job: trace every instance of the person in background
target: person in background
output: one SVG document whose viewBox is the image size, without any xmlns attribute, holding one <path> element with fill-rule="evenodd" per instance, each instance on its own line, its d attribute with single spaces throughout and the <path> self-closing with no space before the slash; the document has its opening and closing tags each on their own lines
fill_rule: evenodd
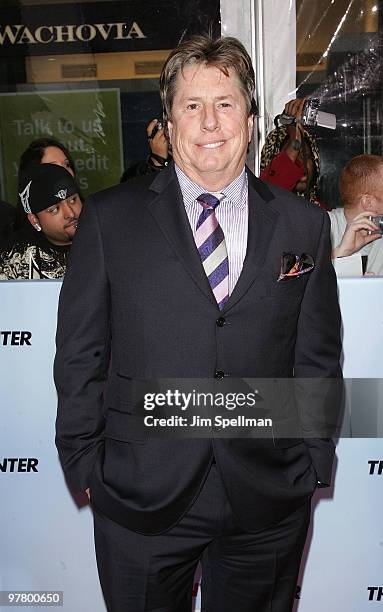
<svg viewBox="0 0 383 612">
<path fill-rule="evenodd" d="M 150 152 L 147 158 L 143 161 L 141 161 L 126 169 L 121 178 L 120 182 L 124 182 L 133 178 L 144 175 L 153 173 L 163 169 L 168 165 L 171 159 L 171 155 L 169 153 L 169 148 L 168 141 L 165 134 L 164 128 L 161 121 L 157 119 L 153 119 L 147 126 L 147 134 Z"/>
<path fill-rule="evenodd" d="M 77 228 L 78 219 L 81 211 L 82 205 L 77 186 L 72 174 L 59 164 L 44 164 L 32 165 L 20 180 L 19 193 L 20 201 L 27 219 L 27 224 L 11 236 L 8 243 L 4 246 L 0 253 L 0 280 L 15 280 L 56 279 L 64 276 L 68 257 L 72 241 Z"/>
<path fill-rule="evenodd" d="M 25 151 L 21 154 L 19 165 L 19 178 L 24 175 L 30 165 L 35 164 L 41 164 L 48 163 L 63 166 L 74 178 L 76 173 L 74 162 L 67 148 L 60 142 L 53 138 L 41 138 L 35 140 L 30 143 Z"/>
<path fill-rule="evenodd" d="M 381 240 L 382 235 L 379 226 L 379 218 L 372 222 L 371 217 L 383 216 L 383 156 L 365 154 L 354 157 L 347 163 L 341 173 L 339 186 L 343 207 L 334 209 L 329 213 L 331 224 L 332 256 L 335 269 L 338 276 L 383 275 L 383 244 Z"/>
<path fill-rule="evenodd" d="M 18 176 L 19 181 L 31 166 L 48 163 L 63 166 L 74 178 L 76 174 L 75 164 L 67 148 L 59 141 L 53 138 L 48 138 L 44 137 L 32 141 L 21 155 L 19 163 Z M 19 229 L 26 223 L 26 219 L 23 207 L 19 201 L 16 207 L 16 212 L 15 229 Z"/>
<path fill-rule="evenodd" d="M 326 209 L 324 205 L 317 198 L 317 188 L 320 172 L 320 155 L 315 139 L 303 126 L 301 122 L 303 109 L 306 98 L 292 100 L 285 105 L 284 114 L 295 118 L 295 124 L 277 127 L 267 137 L 261 153 L 260 178 L 269 183 L 274 184 L 293 192 Z"/>
<path fill-rule="evenodd" d="M 0 201 L 0 249 L 2 244 L 7 241 L 14 230 L 16 211 L 15 207 L 8 203 L 4 201 Z"/>
</svg>

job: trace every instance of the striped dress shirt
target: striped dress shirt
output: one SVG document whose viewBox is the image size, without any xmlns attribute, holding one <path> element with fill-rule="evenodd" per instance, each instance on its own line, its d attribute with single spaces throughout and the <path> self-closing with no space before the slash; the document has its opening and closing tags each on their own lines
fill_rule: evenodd
<svg viewBox="0 0 383 612">
<path fill-rule="evenodd" d="M 221 200 L 215 211 L 217 219 L 224 233 L 229 263 L 229 294 L 231 294 L 237 282 L 242 270 L 247 248 L 248 224 L 248 183 L 245 168 L 242 173 L 220 192 L 209 192 Z M 201 205 L 196 198 L 207 191 L 191 180 L 176 164 L 175 169 L 180 186 L 187 216 L 195 239 L 197 222 L 203 210 Z"/>
</svg>

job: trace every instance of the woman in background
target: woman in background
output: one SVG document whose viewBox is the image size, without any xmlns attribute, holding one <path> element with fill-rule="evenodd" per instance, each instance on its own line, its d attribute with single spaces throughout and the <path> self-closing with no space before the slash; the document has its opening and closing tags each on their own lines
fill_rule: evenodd
<svg viewBox="0 0 383 612">
<path fill-rule="evenodd" d="M 67 148 L 59 141 L 53 138 L 40 138 L 31 142 L 21 155 L 19 163 L 18 175 L 19 183 L 21 178 L 28 170 L 31 166 L 49 163 L 59 165 L 63 167 L 75 178 L 76 172 L 74 162 Z M 24 210 L 19 200 L 16 209 L 16 215 L 15 228 L 16 230 L 24 226 L 26 222 Z"/>
<path fill-rule="evenodd" d="M 74 177 L 76 172 L 73 160 L 69 152 L 65 146 L 57 140 L 52 138 L 41 138 L 31 142 L 22 154 L 20 158 L 18 174 L 19 179 L 23 176 L 28 168 L 32 164 L 41 164 L 48 163 L 60 165 L 67 169 L 72 175 Z"/>
</svg>

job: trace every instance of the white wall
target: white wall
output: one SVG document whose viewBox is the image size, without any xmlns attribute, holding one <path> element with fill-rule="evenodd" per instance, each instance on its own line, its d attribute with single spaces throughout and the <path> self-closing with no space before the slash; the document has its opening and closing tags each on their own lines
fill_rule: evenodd
<svg viewBox="0 0 383 612">
<path fill-rule="evenodd" d="M 7 458 L 38 458 L 38 472 L 0 472 L 1 503 L 0 508 L 0 590 L 59 590 L 64 592 L 64 610 L 68 612 L 105 612 L 97 576 L 93 547 L 92 518 L 88 506 L 78 507 L 66 487 L 54 445 L 54 425 L 56 410 L 56 397 L 52 376 L 57 300 L 61 282 L 54 281 L 0 282 L 0 331 L 31 332 L 31 345 L 4 345 L 5 335 L 0 333 L 0 395 L 1 399 L 0 438 L 0 464 Z M 383 440 L 379 439 L 343 439 L 338 448 L 338 462 L 334 489 L 317 492 L 315 497 L 314 532 L 308 543 L 299 612 L 369 612 L 374 603 L 368 601 L 367 586 L 382 586 L 383 529 L 381 515 L 383 504 L 382 475 L 369 473 L 368 461 L 383 460 Z M 383 361 L 380 356 L 383 339 L 383 279 L 340 279 L 340 294 L 344 328 L 345 374 L 362 377 L 383 378 Z M 353 408 L 362 415 L 376 410 L 381 417 L 380 380 L 371 380 L 362 405 Z M 26 605 L 25 610 L 36 610 Z M 376 393 L 378 399 L 372 404 Z"/>
<path fill-rule="evenodd" d="M 259 155 L 267 135 L 273 128 L 273 118 L 282 111 L 286 102 L 295 97 L 296 75 L 296 19 L 295 0 L 221 0 L 221 26 L 222 34 L 239 38 L 251 56 L 256 73 L 257 100 L 260 114 L 257 124 L 254 139 L 256 145 L 251 157 L 249 165 L 258 175 L 259 161 Z"/>
</svg>

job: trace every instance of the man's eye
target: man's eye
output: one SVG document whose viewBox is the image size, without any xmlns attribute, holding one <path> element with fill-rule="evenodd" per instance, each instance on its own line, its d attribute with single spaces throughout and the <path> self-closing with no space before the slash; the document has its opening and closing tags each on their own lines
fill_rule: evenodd
<svg viewBox="0 0 383 612">
<path fill-rule="evenodd" d="M 190 110 L 196 110 L 198 107 L 197 103 L 191 103 L 187 105 L 187 109 Z"/>
<path fill-rule="evenodd" d="M 58 214 L 59 208 L 57 205 L 56 207 L 49 209 L 49 211 L 48 212 L 54 215 Z"/>
<path fill-rule="evenodd" d="M 227 108 L 231 107 L 231 104 L 228 102 L 221 102 L 219 106 L 222 108 Z"/>
</svg>

